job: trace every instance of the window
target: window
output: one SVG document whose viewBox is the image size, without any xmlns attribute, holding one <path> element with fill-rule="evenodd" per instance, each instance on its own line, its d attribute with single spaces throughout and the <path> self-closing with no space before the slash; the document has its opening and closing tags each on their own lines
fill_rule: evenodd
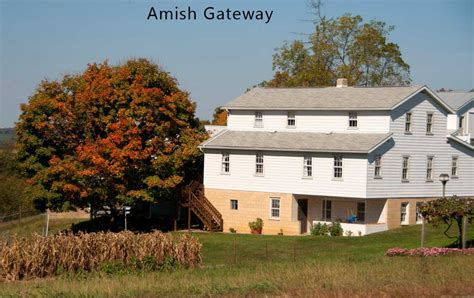
<svg viewBox="0 0 474 298">
<path fill-rule="evenodd" d="M 451 174 L 452 178 L 454 177 L 455 179 L 458 175 L 458 158 L 457 156 L 453 156 L 452 158 L 451 169 Z"/>
<path fill-rule="evenodd" d="M 416 221 L 417 223 L 421 223 L 423 221 L 423 217 L 420 210 L 421 210 L 421 205 L 422 207 L 423 202 L 416 202 Z"/>
<path fill-rule="evenodd" d="M 334 157 L 334 178 L 342 178 L 342 157 L 338 156 Z"/>
<path fill-rule="evenodd" d="M 365 210 L 366 206 L 365 202 L 357 202 L 357 220 L 360 222 L 365 222 Z"/>
<path fill-rule="evenodd" d="M 402 203 L 401 204 L 401 222 L 402 224 L 407 223 L 407 211 L 408 203 L 404 202 Z"/>
<path fill-rule="evenodd" d="M 427 115 L 426 132 L 427 134 L 431 134 L 432 132 L 433 113 L 428 113 Z"/>
<path fill-rule="evenodd" d="M 357 115 L 358 114 L 354 112 L 350 112 L 349 115 L 349 127 L 352 128 L 357 128 L 358 124 Z"/>
<path fill-rule="evenodd" d="M 304 171 L 303 176 L 306 177 L 312 177 L 312 157 L 310 156 L 305 156 L 304 159 Z"/>
<path fill-rule="evenodd" d="M 329 200 L 323 200 L 322 203 L 323 204 L 322 209 L 322 219 L 325 221 L 329 221 L 331 220 L 332 206 L 332 202 Z"/>
<path fill-rule="evenodd" d="M 426 175 L 426 181 L 433 181 L 433 156 L 428 156 L 427 158 Z"/>
<path fill-rule="evenodd" d="M 230 157 L 229 153 L 223 153 L 222 156 L 222 165 L 221 172 L 224 173 L 230 173 Z"/>
<path fill-rule="evenodd" d="M 407 133 L 411 132 L 411 128 L 412 114 L 411 112 L 407 112 L 406 114 L 405 121 L 405 132 Z"/>
<path fill-rule="evenodd" d="M 404 156 L 403 158 L 402 167 L 402 181 L 408 181 L 409 167 L 409 158 L 408 156 Z"/>
<path fill-rule="evenodd" d="M 374 162 L 374 178 L 381 178 L 381 156 L 376 156 Z"/>
<path fill-rule="evenodd" d="M 271 198 L 271 203 L 270 217 L 273 219 L 279 219 L 280 215 L 280 198 Z"/>
<path fill-rule="evenodd" d="M 263 154 L 259 153 L 257 153 L 256 156 L 256 172 L 255 170 L 256 175 L 263 175 L 264 171 L 264 158 Z"/>
<path fill-rule="evenodd" d="M 254 126 L 257 127 L 263 127 L 263 113 L 261 112 L 255 112 L 255 121 Z"/>
<path fill-rule="evenodd" d="M 232 200 L 234 199 L 230 200 L 230 208 L 233 210 L 238 210 L 238 200 Z"/>
<path fill-rule="evenodd" d="M 288 112 L 287 119 L 287 126 L 290 127 L 294 127 L 296 126 L 295 113 L 291 112 Z"/>
</svg>

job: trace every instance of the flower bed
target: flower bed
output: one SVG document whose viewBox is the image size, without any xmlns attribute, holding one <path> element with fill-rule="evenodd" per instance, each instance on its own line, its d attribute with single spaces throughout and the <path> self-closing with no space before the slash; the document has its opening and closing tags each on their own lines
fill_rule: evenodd
<svg viewBox="0 0 474 298">
<path fill-rule="evenodd" d="M 461 249 L 455 248 L 433 247 L 431 248 L 420 248 L 412 249 L 396 248 L 392 248 L 388 249 L 385 255 L 390 256 L 421 256 L 425 257 L 430 256 L 439 256 L 453 254 L 474 255 L 474 248 Z"/>
</svg>

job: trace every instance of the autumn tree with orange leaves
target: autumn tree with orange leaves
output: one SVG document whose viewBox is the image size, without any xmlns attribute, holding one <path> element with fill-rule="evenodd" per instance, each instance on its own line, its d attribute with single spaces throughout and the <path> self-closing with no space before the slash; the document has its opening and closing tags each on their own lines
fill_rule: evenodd
<svg viewBox="0 0 474 298">
<path fill-rule="evenodd" d="M 106 62 L 99 64 L 90 64 L 82 74 L 67 75 L 60 81 L 42 81 L 26 105 L 22 105 L 22 113 L 17 124 L 18 157 L 24 174 L 29 177 L 29 193 L 40 207 L 61 210 L 76 207 L 110 208 L 113 216 L 124 205 L 132 205 L 141 201 L 155 201 L 175 195 L 176 188 L 195 175 L 201 156 L 197 146 L 208 136 L 199 126 L 199 122 L 195 115 L 195 104 L 189 100 L 189 93 L 179 90 L 177 81 L 157 65 L 143 59 L 129 60 L 119 66 L 111 66 Z"/>
</svg>

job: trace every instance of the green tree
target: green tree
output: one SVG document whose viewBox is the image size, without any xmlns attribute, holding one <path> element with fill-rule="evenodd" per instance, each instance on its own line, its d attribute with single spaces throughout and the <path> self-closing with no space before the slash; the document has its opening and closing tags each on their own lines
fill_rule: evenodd
<svg viewBox="0 0 474 298">
<path fill-rule="evenodd" d="M 30 178 L 29 193 L 41 206 L 58 210 L 79 207 L 110 208 L 112 215 L 117 215 L 120 207 L 126 204 L 132 205 L 140 201 L 154 201 L 175 195 L 176 188 L 195 174 L 188 172 L 196 169 L 202 156 L 196 146 L 206 138 L 206 133 L 199 128 L 199 120 L 194 116 L 195 104 L 190 101 L 188 93 L 180 90 L 176 80 L 158 66 L 144 59 L 137 59 L 115 66 L 109 66 L 107 62 L 100 64 L 90 64 L 83 73 L 65 76 L 61 81 L 43 81 L 23 108 L 17 126 L 18 159 L 21 163 L 23 173 Z"/>
<path fill-rule="evenodd" d="M 337 78 L 347 78 L 349 85 L 371 86 L 406 85 L 411 82 L 409 65 L 403 59 L 398 45 L 388 41 L 389 33 L 395 29 L 381 21 L 373 20 L 366 22 L 358 15 L 345 14 L 337 18 L 328 18 L 320 14 L 321 3 L 317 1 L 312 1 L 311 6 L 316 17 L 314 21 L 315 30 L 306 41 L 298 40 L 288 43 L 277 49 L 273 57 L 273 64 L 274 76 L 270 81 L 264 82 L 264 86 L 275 87 L 301 87 L 334 86 Z"/>
<path fill-rule="evenodd" d="M 474 198 L 468 197 L 460 197 L 454 196 L 450 198 L 445 197 L 435 200 L 423 204 L 420 210 L 421 213 L 426 220 L 436 226 L 440 223 L 446 223 L 447 227 L 444 233 L 448 238 L 456 239 L 459 248 L 462 248 L 462 229 L 463 219 L 467 216 L 468 222 L 472 222 L 474 215 Z M 454 223 L 458 229 L 458 234 L 455 236 L 450 236 L 448 232 Z"/>
</svg>

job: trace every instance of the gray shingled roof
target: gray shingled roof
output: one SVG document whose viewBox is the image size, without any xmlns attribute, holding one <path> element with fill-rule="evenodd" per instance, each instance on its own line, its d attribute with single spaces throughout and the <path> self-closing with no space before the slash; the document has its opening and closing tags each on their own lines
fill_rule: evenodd
<svg viewBox="0 0 474 298">
<path fill-rule="evenodd" d="M 381 109 L 391 109 L 409 96 L 414 94 L 425 86 L 409 86 L 405 87 L 350 87 L 338 88 L 334 87 L 316 88 L 255 88 L 241 95 L 234 100 L 223 106 L 223 108 L 230 109 Z"/>
<path fill-rule="evenodd" d="M 200 148 L 223 149 L 262 150 L 294 151 L 311 152 L 340 152 L 367 153 L 376 148 L 391 136 L 391 133 L 380 134 L 364 133 L 327 133 L 295 132 L 275 132 L 253 131 L 234 131 L 226 130 L 220 134 L 201 144 Z"/>
<path fill-rule="evenodd" d="M 474 92 L 437 92 L 437 95 L 447 104 L 452 108 L 457 111 L 458 110 L 468 102 L 472 100 L 474 100 Z"/>
</svg>

